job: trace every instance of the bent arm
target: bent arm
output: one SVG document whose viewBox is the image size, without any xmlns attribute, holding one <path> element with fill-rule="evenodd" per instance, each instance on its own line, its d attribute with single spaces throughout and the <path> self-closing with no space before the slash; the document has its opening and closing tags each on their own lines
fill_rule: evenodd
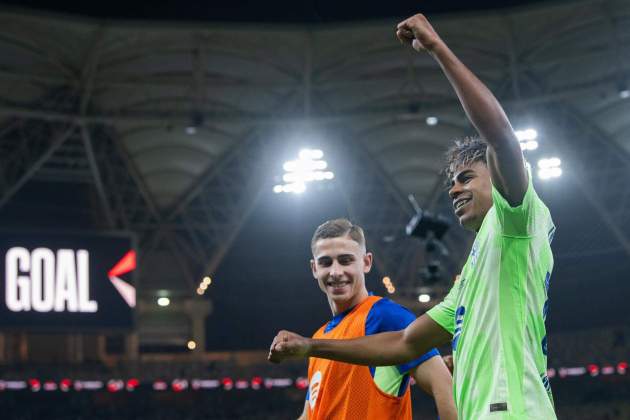
<svg viewBox="0 0 630 420">
<path fill-rule="evenodd" d="M 493 184 L 512 206 L 518 205 L 522 202 L 528 185 L 527 174 L 520 145 L 506 114 L 498 101 L 492 93 L 455 55 L 444 42 L 439 42 L 431 49 L 430 53 L 439 64 L 455 91 L 470 121 L 481 136 L 489 144 L 487 158 Z"/>
<path fill-rule="evenodd" d="M 425 392 L 433 397 L 438 411 L 439 418 L 442 420 L 457 420 L 457 413 L 453 396 L 453 392 L 452 377 L 447 367 L 441 357 L 436 356 L 429 359 L 417 367 L 411 372 L 418 386 Z"/>
<path fill-rule="evenodd" d="M 334 360 L 355 364 L 373 366 L 388 366 L 406 363 L 424 354 L 430 349 L 447 343 L 452 336 L 438 324 L 426 315 L 422 315 L 403 330 L 394 332 L 387 332 L 350 340 L 310 340 L 308 356 Z"/>
</svg>

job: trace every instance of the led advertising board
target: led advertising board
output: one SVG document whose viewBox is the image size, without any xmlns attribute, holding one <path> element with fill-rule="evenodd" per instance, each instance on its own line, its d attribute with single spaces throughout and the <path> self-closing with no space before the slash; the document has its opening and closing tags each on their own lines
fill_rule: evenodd
<svg viewBox="0 0 630 420">
<path fill-rule="evenodd" d="M 9 329 L 58 330 L 62 331 L 90 329 L 129 328 L 133 326 L 133 310 L 135 306 L 135 289 L 133 276 L 136 265 L 136 255 L 132 236 L 124 234 L 4 232 L 0 236 L 0 328 Z"/>
</svg>

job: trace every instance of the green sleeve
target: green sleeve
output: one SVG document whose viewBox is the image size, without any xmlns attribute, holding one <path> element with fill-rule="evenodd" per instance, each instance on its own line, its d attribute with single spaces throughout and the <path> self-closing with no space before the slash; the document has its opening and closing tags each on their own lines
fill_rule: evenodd
<svg viewBox="0 0 630 420">
<path fill-rule="evenodd" d="M 455 283 L 443 301 L 429 310 L 426 314 L 452 335 L 454 332 L 455 310 L 457 290 L 460 282 L 455 282 Z"/>
<path fill-rule="evenodd" d="M 549 224 L 550 218 L 548 210 L 535 191 L 533 185 L 531 172 L 528 167 L 528 186 L 522 202 L 519 206 L 512 207 L 496 188 L 492 185 L 492 195 L 493 203 L 501 230 L 504 236 L 525 238 L 534 236 L 541 227 Z"/>
</svg>

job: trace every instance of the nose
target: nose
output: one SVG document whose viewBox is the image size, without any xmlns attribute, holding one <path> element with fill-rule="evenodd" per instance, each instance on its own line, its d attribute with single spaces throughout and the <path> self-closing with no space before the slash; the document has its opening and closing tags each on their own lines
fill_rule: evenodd
<svg viewBox="0 0 630 420">
<path fill-rule="evenodd" d="M 337 278 L 341 277 L 343 271 L 342 268 L 341 264 L 339 264 L 336 260 L 331 264 L 329 275 L 333 278 Z"/>
<path fill-rule="evenodd" d="M 449 189 L 448 193 L 450 198 L 453 199 L 455 199 L 462 191 L 461 185 L 456 182 L 449 188 Z"/>
</svg>

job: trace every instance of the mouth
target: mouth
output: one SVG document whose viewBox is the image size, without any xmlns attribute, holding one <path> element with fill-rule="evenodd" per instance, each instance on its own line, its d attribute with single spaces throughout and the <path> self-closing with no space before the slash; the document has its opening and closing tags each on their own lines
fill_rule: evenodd
<svg viewBox="0 0 630 420">
<path fill-rule="evenodd" d="M 341 281 L 337 280 L 333 281 L 334 280 L 330 280 L 326 282 L 326 286 L 333 289 L 333 291 L 342 291 L 346 288 L 345 287 L 350 285 L 352 281 L 346 280 Z"/>
<path fill-rule="evenodd" d="M 457 199 L 453 202 L 453 206 L 455 214 L 459 216 L 462 212 L 462 210 L 466 205 L 472 201 L 472 197 L 467 197 L 463 198 L 459 198 Z"/>
</svg>

